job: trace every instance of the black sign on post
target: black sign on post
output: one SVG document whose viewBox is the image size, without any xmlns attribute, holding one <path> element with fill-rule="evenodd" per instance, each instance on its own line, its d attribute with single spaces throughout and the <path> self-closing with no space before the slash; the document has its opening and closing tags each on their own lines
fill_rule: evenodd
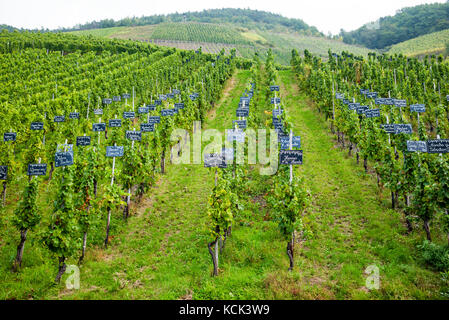
<svg viewBox="0 0 449 320">
<path fill-rule="evenodd" d="M 270 91 L 273 91 L 271 92 L 275 91 L 279 91 L 279 86 L 277 85 L 273 85 L 271 86 L 270 87 Z"/>
<path fill-rule="evenodd" d="M 109 122 L 109 127 L 121 127 L 122 125 L 122 120 L 120 119 L 110 119 Z"/>
<path fill-rule="evenodd" d="M 43 122 L 32 122 L 30 126 L 30 129 L 33 130 L 43 130 L 44 125 Z"/>
<path fill-rule="evenodd" d="M 286 136 L 281 136 L 279 141 L 281 144 L 281 148 L 282 150 L 286 150 L 290 148 L 290 136 L 288 135 Z M 300 136 L 292 136 L 292 148 L 299 148 L 301 147 L 301 143 Z"/>
<path fill-rule="evenodd" d="M 382 124 L 381 126 L 387 134 L 388 133 L 395 133 L 395 125 L 393 124 Z"/>
<path fill-rule="evenodd" d="M 429 140 L 427 141 L 428 153 L 449 153 L 449 139 L 440 139 L 436 140 Z"/>
<path fill-rule="evenodd" d="M 385 98 L 375 98 L 375 104 L 378 105 L 384 105 L 385 103 Z"/>
<path fill-rule="evenodd" d="M 148 119 L 148 123 L 156 124 L 154 123 L 160 123 L 160 116 L 150 116 Z"/>
<path fill-rule="evenodd" d="M 421 152 L 426 153 L 427 151 L 427 142 L 425 141 L 409 141 L 411 140 L 407 141 L 407 151 L 410 152 Z"/>
<path fill-rule="evenodd" d="M 173 116 L 175 113 L 175 109 L 162 109 L 161 112 L 161 116 Z"/>
<path fill-rule="evenodd" d="M 222 153 L 220 154 L 214 153 L 210 153 L 212 154 L 205 154 L 204 157 L 204 167 L 211 167 L 226 168 L 227 166 L 226 159 L 226 155 Z"/>
<path fill-rule="evenodd" d="M 360 103 L 349 103 L 348 106 L 349 110 L 356 110 L 360 105 Z"/>
<path fill-rule="evenodd" d="M 28 166 L 27 175 L 30 176 L 45 176 L 47 171 L 47 164 L 29 164 Z"/>
<path fill-rule="evenodd" d="M 396 107 L 406 107 L 406 100 L 397 99 L 393 99 L 393 102 Z"/>
<path fill-rule="evenodd" d="M 368 109 L 369 111 L 369 107 L 367 106 L 358 106 L 356 109 L 357 114 L 360 115 L 364 114 Z"/>
<path fill-rule="evenodd" d="M 141 131 L 144 132 L 153 132 L 154 130 L 154 123 L 141 123 L 140 126 Z"/>
<path fill-rule="evenodd" d="M 71 152 L 56 152 L 55 155 L 55 167 L 59 167 L 64 166 L 73 165 L 73 153 Z"/>
<path fill-rule="evenodd" d="M 406 134 L 412 134 L 412 128 L 411 124 L 395 124 L 394 127 L 394 133 L 397 134 L 403 133 Z"/>
<path fill-rule="evenodd" d="M 138 113 L 141 114 L 145 114 L 149 113 L 149 108 L 147 107 L 139 107 L 138 109 Z"/>
<path fill-rule="evenodd" d="M 89 146 L 91 143 L 91 137 L 89 136 L 78 136 L 76 139 L 76 146 Z"/>
<path fill-rule="evenodd" d="M 378 109 L 368 109 L 370 110 L 366 110 L 365 113 L 366 117 L 369 118 L 380 117 L 380 110 Z"/>
<path fill-rule="evenodd" d="M 0 180 L 7 180 L 7 178 L 8 166 L 0 166 Z"/>
<path fill-rule="evenodd" d="M 127 111 L 123 112 L 123 118 L 126 119 L 134 119 L 135 117 L 135 112 L 131 111 L 125 112 Z"/>
<path fill-rule="evenodd" d="M 279 104 L 281 103 L 281 101 L 280 97 L 276 97 L 278 98 L 271 98 L 271 104 L 276 104 L 274 103 Z"/>
<path fill-rule="evenodd" d="M 141 131 L 132 131 L 128 130 L 127 132 L 126 130 L 126 139 L 134 141 L 141 141 L 141 137 L 142 137 Z"/>
<path fill-rule="evenodd" d="M 4 142 L 15 141 L 16 141 L 16 139 L 17 133 L 13 132 L 6 132 L 8 133 L 4 133 Z"/>
<path fill-rule="evenodd" d="M 106 156 L 109 157 L 122 157 L 124 154 L 124 147 L 122 146 L 107 146 L 106 149 Z"/>
<path fill-rule="evenodd" d="M 410 105 L 410 112 L 417 112 L 422 113 L 426 111 L 425 105 L 423 104 L 412 104 L 414 105 Z"/>
<path fill-rule="evenodd" d="M 248 117 L 249 115 L 249 110 L 247 109 L 236 109 L 236 116 L 239 117 Z"/>
<path fill-rule="evenodd" d="M 233 120 L 233 127 L 236 123 L 239 129 L 246 129 L 247 127 L 247 121 L 245 120 Z"/>
<path fill-rule="evenodd" d="M 79 119 L 80 117 L 80 116 L 79 112 L 71 112 L 69 115 L 69 119 Z"/>
<path fill-rule="evenodd" d="M 63 122 L 65 122 L 65 116 L 55 116 L 54 118 L 54 122 L 58 123 Z"/>
<path fill-rule="evenodd" d="M 280 150 L 280 164 L 289 165 L 302 165 L 303 163 L 303 151 L 301 150 Z"/>
<path fill-rule="evenodd" d="M 106 123 L 93 123 L 92 126 L 92 130 L 95 132 L 101 132 L 106 130 Z"/>
</svg>

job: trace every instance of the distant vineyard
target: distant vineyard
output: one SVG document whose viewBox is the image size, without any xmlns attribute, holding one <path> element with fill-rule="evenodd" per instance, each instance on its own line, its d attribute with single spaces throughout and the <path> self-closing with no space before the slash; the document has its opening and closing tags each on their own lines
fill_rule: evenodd
<svg viewBox="0 0 449 320">
<path fill-rule="evenodd" d="M 149 42 L 153 43 L 160 46 L 173 47 L 184 50 L 195 50 L 201 47 L 203 52 L 214 54 L 218 54 L 223 48 L 226 54 L 230 54 L 232 49 L 236 47 L 230 44 L 219 43 L 201 42 L 185 41 L 163 40 L 156 39 L 154 40 L 149 40 Z M 237 56 L 242 56 L 237 49 Z"/>
<path fill-rule="evenodd" d="M 188 41 L 211 42 L 233 44 L 250 44 L 251 42 L 245 39 L 242 35 L 232 28 L 218 25 L 193 23 L 165 23 L 157 26 L 154 30 L 151 37 L 153 39 L 160 39 L 173 40 Z"/>
<path fill-rule="evenodd" d="M 421 56 L 425 55 L 438 54 L 444 51 L 446 41 L 449 41 L 449 29 L 429 34 L 394 45 L 389 51 L 390 54 L 399 54 L 401 53 L 408 56 Z"/>
</svg>

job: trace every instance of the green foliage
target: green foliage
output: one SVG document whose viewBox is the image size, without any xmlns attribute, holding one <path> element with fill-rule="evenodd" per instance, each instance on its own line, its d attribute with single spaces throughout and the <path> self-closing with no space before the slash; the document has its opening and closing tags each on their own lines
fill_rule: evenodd
<svg viewBox="0 0 449 320">
<path fill-rule="evenodd" d="M 77 223 L 74 205 L 74 185 L 73 183 L 74 169 L 72 165 L 67 167 L 57 168 L 55 177 L 57 193 L 54 202 L 54 207 L 48 228 L 44 233 L 42 237 L 44 245 L 55 255 L 60 258 L 62 257 L 67 258 L 71 256 L 78 248 L 80 244 L 80 240 L 79 227 Z"/>
<path fill-rule="evenodd" d="M 308 205 L 310 194 L 304 185 L 304 181 L 301 177 L 295 176 L 291 184 L 287 174 L 281 174 L 276 180 L 271 193 L 268 198 L 268 202 L 272 209 L 273 217 L 277 223 L 283 237 L 287 240 L 291 240 L 292 233 L 295 231 L 302 233 L 307 238 L 308 231 L 303 223 L 302 216 Z"/>
<path fill-rule="evenodd" d="M 349 32 L 342 31 L 341 34 L 345 43 L 356 44 L 361 44 L 369 48 L 374 48 L 381 49 L 400 42 L 426 34 L 442 30 L 449 28 L 449 24 L 448 13 L 449 3 L 436 3 L 432 4 L 426 4 L 402 9 L 395 15 L 382 18 L 372 26 L 365 25 L 359 29 Z"/>
<path fill-rule="evenodd" d="M 226 230 L 232 225 L 233 220 L 233 216 L 236 210 L 238 201 L 238 197 L 231 188 L 231 182 L 222 175 L 221 169 L 218 174 L 217 185 L 213 188 L 209 197 L 207 213 L 209 218 L 208 227 L 210 233 L 214 239 L 223 235 Z"/>
<path fill-rule="evenodd" d="M 41 219 L 41 215 L 38 209 L 36 202 L 38 191 L 38 179 L 34 177 L 27 185 L 25 189 L 18 207 L 14 212 L 14 216 L 13 223 L 19 231 L 31 229 L 39 223 Z"/>
<path fill-rule="evenodd" d="M 436 244 L 429 241 L 425 240 L 422 244 L 418 246 L 425 262 L 431 265 L 435 268 L 440 271 L 445 271 L 445 272 L 449 271 L 449 247 Z"/>
</svg>

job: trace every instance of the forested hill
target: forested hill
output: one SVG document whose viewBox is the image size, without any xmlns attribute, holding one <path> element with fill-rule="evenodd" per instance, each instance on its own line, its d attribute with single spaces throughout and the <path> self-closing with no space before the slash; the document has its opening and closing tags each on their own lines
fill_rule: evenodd
<svg viewBox="0 0 449 320">
<path fill-rule="evenodd" d="M 108 19 L 90 22 L 82 25 L 78 25 L 71 29 L 63 29 L 59 31 L 69 31 L 128 26 L 139 26 L 159 24 L 165 22 L 184 22 L 182 21 L 222 24 L 231 24 L 253 29 L 276 31 L 282 32 L 288 30 L 316 36 L 322 35 L 316 27 L 310 26 L 300 19 L 290 19 L 277 14 L 257 10 L 224 8 L 225 9 L 214 9 L 204 10 L 199 12 L 176 13 L 165 15 L 157 15 L 127 18 L 116 21 Z"/>
<path fill-rule="evenodd" d="M 384 17 L 375 22 L 366 25 L 356 30 L 349 32 L 342 31 L 341 34 L 345 43 L 362 45 L 374 49 L 382 49 L 398 43 L 430 33 L 440 31 L 445 29 L 449 29 L 449 1 L 443 4 L 439 3 L 431 4 L 427 4 L 411 7 L 401 9 L 396 15 Z"/>
</svg>

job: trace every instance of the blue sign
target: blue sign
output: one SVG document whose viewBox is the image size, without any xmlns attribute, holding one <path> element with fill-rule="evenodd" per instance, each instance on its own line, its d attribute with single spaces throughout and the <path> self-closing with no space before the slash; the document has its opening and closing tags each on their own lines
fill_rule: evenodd
<svg viewBox="0 0 449 320">
<path fill-rule="evenodd" d="M 288 136 L 281 136 L 280 142 L 281 144 L 281 149 L 283 149 L 285 150 L 290 148 L 290 137 Z M 301 141 L 300 136 L 292 136 L 292 148 L 300 148 L 301 146 Z"/>
<path fill-rule="evenodd" d="M 151 104 L 146 107 L 148 107 L 150 111 L 152 111 L 156 110 L 156 105 L 155 104 Z"/>
<path fill-rule="evenodd" d="M 107 146 L 106 149 L 106 156 L 109 157 L 122 157 L 124 153 L 124 147 L 122 146 Z"/>
<path fill-rule="evenodd" d="M 94 109 L 94 114 L 97 115 L 102 115 L 103 113 L 103 109 Z"/>
<path fill-rule="evenodd" d="M 274 85 L 270 86 L 270 91 L 279 91 L 279 86 L 277 85 Z"/>
<path fill-rule="evenodd" d="M 111 104 L 112 103 L 112 99 L 108 98 L 106 98 L 102 100 L 103 104 Z"/>
<path fill-rule="evenodd" d="M 422 113 L 426 111 L 425 105 L 423 104 L 412 104 L 414 105 L 410 105 L 410 112 L 417 112 Z"/>
<path fill-rule="evenodd" d="M 239 117 L 248 117 L 249 115 L 249 110 L 247 109 L 237 109 L 236 112 L 236 116 Z"/>
<path fill-rule="evenodd" d="M 427 142 L 425 141 L 407 141 L 407 151 L 410 152 L 420 152 L 427 153 Z"/>
<path fill-rule="evenodd" d="M 123 93 L 125 94 L 122 94 L 122 98 L 124 99 L 128 99 L 132 96 L 131 95 L 127 93 Z"/>
<path fill-rule="evenodd" d="M 427 143 L 428 149 L 428 153 L 449 153 L 449 139 L 439 139 L 437 140 L 428 140 Z"/>
<path fill-rule="evenodd" d="M 373 99 L 377 98 L 378 94 L 377 92 L 369 92 L 366 96 L 367 98 L 371 98 Z"/>
<path fill-rule="evenodd" d="M 247 124 L 246 120 L 233 120 L 233 125 L 237 124 L 237 127 L 240 129 L 246 129 L 247 125 Z"/>
<path fill-rule="evenodd" d="M 160 123 L 160 116 L 150 116 L 148 119 L 148 123 Z"/>
<path fill-rule="evenodd" d="M 109 122 L 109 127 L 121 127 L 122 125 L 122 120 L 120 119 L 110 119 Z"/>
<path fill-rule="evenodd" d="M 138 109 L 138 113 L 141 114 L 145 114 L 149 113 L 149 108 L 147 107 L 139 107 Z"/>
<path fill-rule="evenodd" d="M 80 116 L 79 112 L 71 112 L 69 115 L 69 119 L 79 119 L 80 117 Z"/>
<path fill-rule="evenodd" d="M 92 126 L 92 131 L 97 132 L 101 132 L 106 130 L 106 123 L 93 123 Z"/>
<path fill-rule="evenodd" d="M 9 133 L 4 133 L 4 142 L 15 141 L 16 141 L 16 139 L 17 133 L 13 132 L 7 132 Z"/>
<path fill-rule="evenodd" d="M 32 122 L 30 126 L 30 129 L 33 130 L 43 130 L 44 125 L 43 122 Z"/>
<path fill-rule="evenodd" d="M 281 103 L 281 98 L 279 97 L 275 98 L 271 98 L 271 104 L 276 104 L 274 103 L 279 104 Z"/>
<path fill-rule="evenodd" d="M 141 123 L 140 126 L 141 131 L 144 132 L 153 132 L 154 130 L 154 123 Z"/>
<path fill-rule="evenodd" d="M 369 118 L 380 117 L 380 109 L 368 109 L 370 110 L 366 110 L 365 113 L 366 117 Z"/>
<path fill-rule="evenodd" d="M 141 141 L 141 137 L 142 137 L 141 131 L 132 131 L 128 130 L 127 132 L 126 130 L 126 139 L 134 141 Z"/>
<path fill-rule="evenodd" d="M 73 165 L 73 152 L 56 152 L 55 155 L 55 167 L 57 167 Z"/>
<path fill-rule="evenodd" d="M 127 111 L 123 112 L 123 118 L 126 119 L 134 119 L 135 117 L 135 112 L 131 111 Z"/>
<path fill-rule="evenodd" d="M 7 180 L 7 178 L 8 166 L 0 166 L 0 180 Z"/>
<path fill-rule="evenodd" d="M 406 134 L 412 134 L 412 128 L 411 124 L 394 124 L 394 133 L 397 134 L 403 133 Z"/>
<path fill-rule="evenodd" d="M 112 100 L 115 102 L 117 102 L 121 101 L 121 97 L 119 96 L 113 96 Z"/>
<path fill-rule="evenodd" d="M 54 118 L 54 122 L 58 123 L 63 122 L 65 122 L 65 116 L 55 116 Z"/>
<path fill-rule="evenodd" d="M 289 165 L 302 165 L 303 163 L 303 151 L 301 150 L 280 150 L 279 154 L 280 158 L 280 164 Z"/>
<path fill-rule="evenodd" d="M 29 176 L 45 176 L 47 171 L 47 164 L 30 164 L 28 165 L 27 174 Z"/>
<path fill-rule="evenodd" d="M 406 105 L 406 100 L 397 99 L 393 99 L 393 102 L 396 107 L 406 107 L 407 103 Z"/>
<path fill-rule="evenodd" d="M 89 146 L 91 143 L 91 137 L 89 136 L 78 136 L 76 139 L 76 146 Z"/>
<path fill-rule="evenodd" d="M 184 103 L 175 103 L 174 105 L 175 109 L 179 110 L 180 109 L 184 109 Z"/>
</svg>

